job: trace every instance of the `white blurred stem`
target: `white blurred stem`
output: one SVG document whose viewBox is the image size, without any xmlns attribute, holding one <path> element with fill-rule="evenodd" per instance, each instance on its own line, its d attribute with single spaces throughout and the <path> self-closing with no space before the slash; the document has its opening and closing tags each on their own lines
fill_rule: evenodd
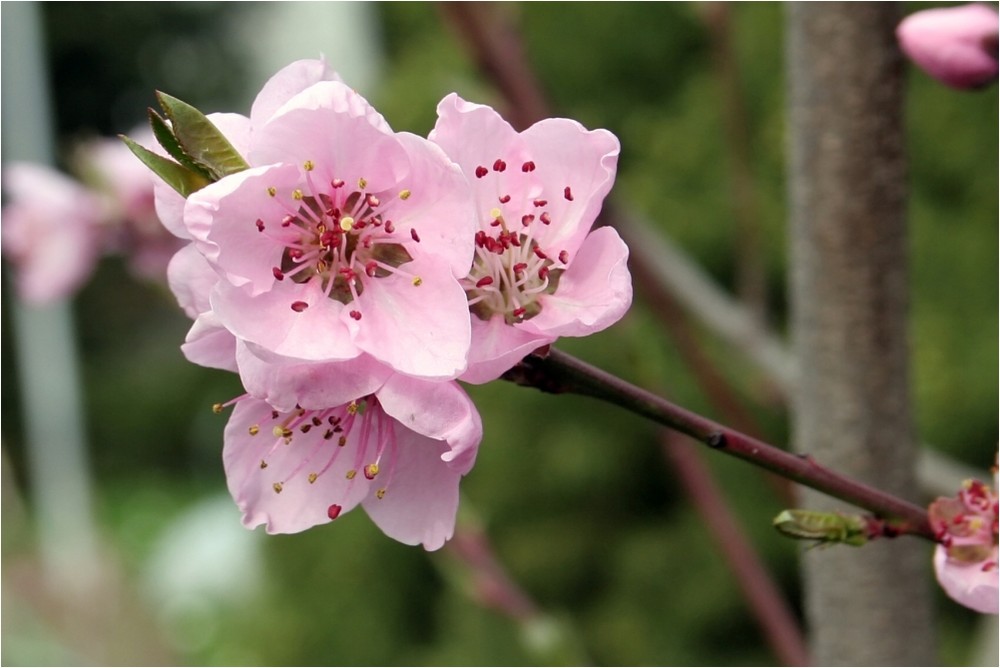
<svg viewBox="0 0 1000 668">
<path fill-rule="evenodd" d="M 66 301 L 39 308 L 16 302 L 12 312 L 24 414 L 30 500 L 35 514 L 38 545 L 47 584 L 55 591 L 82 597 L 94 592 L 98 571 L 98 545 L 93 517 L 76 348 L 72 313 Z M 2 10 L 3 160 L 23 160 L 52 165 L 53 157 L 50 112 L 40 24 L 40 10 L 36 3 L 3 3 Z"/>
</svg>

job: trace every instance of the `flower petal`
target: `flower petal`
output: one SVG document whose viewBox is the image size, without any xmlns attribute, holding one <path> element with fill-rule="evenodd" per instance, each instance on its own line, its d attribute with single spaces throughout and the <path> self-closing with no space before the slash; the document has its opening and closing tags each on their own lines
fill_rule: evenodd
<svg viewBox="0 0 1000 668">
<path fill-rule="evenodd" d="M 276 111 L 299 92 L 320 81 L 342 81 L 339 75 L 322 59 L 307 59 L 293 62 L 272 76 L 255 98 L 251 110 L 251 123 L 255 126 L 260 126 L 272 117 Z"/>
<path fill-rule="evenodd" d="M 946 548 L 939 544 L 934 551 L 934 567 L 938 581 L 949 597 L 964 606 L 985 614 L 998 614 L 998 572 L 996 564 L 996 549 L 994 545 L 993 567 L 985 570 L 983 563 L 960 563 L 948 558 Z"/>
</svg>

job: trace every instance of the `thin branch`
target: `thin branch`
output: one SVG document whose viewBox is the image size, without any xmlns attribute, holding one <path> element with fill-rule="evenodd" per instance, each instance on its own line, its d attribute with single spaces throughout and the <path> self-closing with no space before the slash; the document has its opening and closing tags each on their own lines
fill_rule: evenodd
<svg viewBox="0 0 1000 668">
<path fill-rule="evenodd" d="M 810 457 L 793 454 L 713 421 L 560 351 L 551 348 L 546 356 L 530 355 L 504 375 L 504 379 L 552 393 L 574 393 L 606 401 L 692 437 L 718 451 L 749 462 L 811 488 L 870 511 L 886 520 L 886 536 L 909 534 L 935 540 L 925 509 L 909 502 L 826 468 Z"/>
</svg>

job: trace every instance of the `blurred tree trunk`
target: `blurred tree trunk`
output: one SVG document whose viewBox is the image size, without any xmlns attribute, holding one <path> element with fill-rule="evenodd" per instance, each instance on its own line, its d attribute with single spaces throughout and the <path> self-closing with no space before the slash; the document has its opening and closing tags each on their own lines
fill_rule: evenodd
<svg viewBox="0 0 1000 668">
<path fill-rule="evenodd" d="M 809 453 L 825 464 L 906 498 L 914 499 L 916 450 L 909 395 L 907 321 L 908 291 L 902 61 L 893 36 L 901 7 L 888 3 L 792 3 L 788 8 L 787 51 L 790 157 L 789 163 L 792 337 L 800 369 L 794 400 L 793 440 L 798 451 Z M 809 550 L 804 556 L 805 608 L 816 665 L 924 665 L 937 662 L 930 606 L 930 548 L 914 539 L 877 542 L 860 549 L 845 547 Z M 801 506 L 817 509 L 837 507 L 830 498 L 806 490 Z"/>
</svg>

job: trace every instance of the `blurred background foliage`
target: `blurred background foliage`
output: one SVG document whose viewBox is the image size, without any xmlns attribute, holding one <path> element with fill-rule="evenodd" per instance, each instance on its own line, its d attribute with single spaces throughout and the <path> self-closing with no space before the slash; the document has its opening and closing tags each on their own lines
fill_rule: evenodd
<svg viewBox="0 0 1000 668">
<path fill-rule="evenodd" d="M 87 429 L 102 542 L 121 586 L 95 602 L 93 620 L 66 620 L 32 586 L 30 507 L 23 506 L 25 456 L 10 319 L 3 318 L 4 570 L 3 663 L 126 663 L 338 665 L 516 665 L 545 663 L 751 665 L 775 662 L 722 559 L 662 456 L 654 428 L 611 407 L 578 397 L 554 397 L 499 382 L 471 389 L 487 430 L 476 467 L 463 484 L 463 516 L 485 528 L 510 574 L 549 616 L 549 625 L 522 625 L 475 602 L 467 576 L 448 549 L 434 555 L 386 539 L 360 511 L 300 535 L 268 537 L 243 531 L 227 495 L 219 454 L 224 420 L 208 408 L 241 392 L 235 377 L 189 365 L 177 349 L 190 325 L 164 288 L 132 281 L 123 264 L 107 260 L 74 302 L 83 368 Z M 522 28 L 528 55 L 559 114 L 617 133 L 623 149 L 614 197 L 649 218 L 728 288 L 737 292 L 737 242 L 722 89 L 702 6 L 670 3 L 529 3 L 504 6 Z M 921 440 L 984 471 L 997 451 L 997 88 L 971 94 L 950 92 L 912 69 L 908 74 L 911 183 L 913 386 Z M 58 140 L 63 147 L 86 135 L 128 132 L 142 121 L 154 89 L 165 90 L 207 111 L 245 111 L 264 78 L 251 81 L 237 24 L 251 3 L 45 3 L 42 7 Z M 780 330 L 785 320 L 785 230 L 782 7 L 756 3 L 731 6 L 731 38 L 745 115 L 770 322 Z M 501 104 L 498 92 L 479 73 L 437 6 L 424 3 L 365 4 L 377 25 L 381 76 L 367 95 L 395 129 L 427 135 L 440 97 L 453 90 L 474 101 Z M 708 415 L 717 415 L 638 287 L 636 304 L 624 321 L 599 335 L 561 343 L 563 349 Z M 796 545 L 773 534 L 769 524 L 782 502 L 757 471 L 714 455 L 708 460 L 751 539 L 791 601 L 797 602 Z M 697 329 L 711 359 L 761 423 L 767 440 L 786 442 L 786 411 L 766 380 L 711 333 Z M 939 596 L 943 663 L 966 663 L 973 615 Z M 333 43 L 358 39 L 341 25 L 320 26 Z"/>
</svg>

